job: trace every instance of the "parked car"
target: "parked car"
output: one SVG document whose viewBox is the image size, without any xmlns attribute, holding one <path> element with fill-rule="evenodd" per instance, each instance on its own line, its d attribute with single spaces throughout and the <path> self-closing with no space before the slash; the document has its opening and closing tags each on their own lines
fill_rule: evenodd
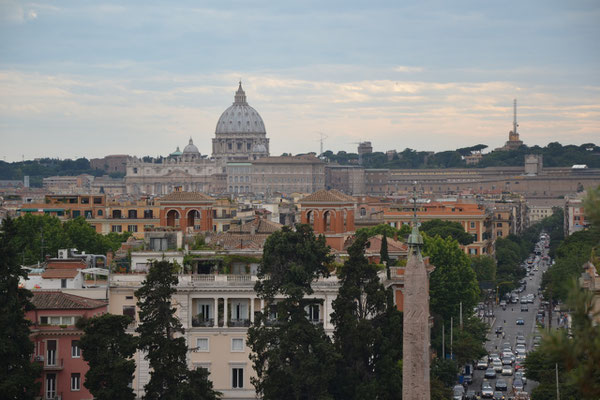
<svg viewBox="0 0 600 400">
<path fill-rule="evenodd" d="M 461 385 L 455 385 L 453 389 L 453 400 L 464 400 L 465 394 L 465 390 L 463 386 Z"/>
<path fill-rule="evenodd" d="M 476 368 L 480 370 L 484 370 L 488 368 L 488 358 L 486 357 L 484 357 L 477 362 L 476 367 Z"/>
<path fill-rule="evenodd" d="M 525 324 L 523 319 L 517 319 L 516 321 L 516 325 L 523 325 Z"/>
<path fill-rule="evenodd" d="M 528 312 L 528 306 L 524 303 L 522 303 L 520 309 L 521 312 Z"/>
</svg>

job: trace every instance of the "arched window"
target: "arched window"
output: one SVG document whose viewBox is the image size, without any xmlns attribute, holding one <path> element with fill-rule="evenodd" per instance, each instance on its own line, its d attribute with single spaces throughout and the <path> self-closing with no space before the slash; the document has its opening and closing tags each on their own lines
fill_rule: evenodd
<svg viewBox="0 0 600 400">
<path fill-rule="evenodd" d="M 194 229 L 196 225 L 199 225 L 201 217 L 201 213 L 198 210 L 194 209 L 188 212 L 187 217 L 187 226 L 190 227 L 194 227 Z"/>
<path fill-rule="evenodd" d="M 167 212 L 167 226 L 176 227 L 174 226 L 179 226 L 179 222 L 180 216 L 179 212 L 176 210 L 171 210 Z"/>
<path fill-rule="evenodd" d="M 314 228 L 314 212 L 313 210 L 309 210 L 306 215 L 307 219 L 307 223 Z"/>
<path fill-rule="evenodd" d="M 360 210 L 360 215 L 361 217 L 366 216 L 366 209 L 365 207 L 361 207 Z"/>
<path fill-rule="evenodd" d="M 332 227 L 332 216 L 333 212 L 331 211 L 326 211 L 323 216 L 323 224 L 325 232 L 329 232 L 333 230 Z"/>
</svg>

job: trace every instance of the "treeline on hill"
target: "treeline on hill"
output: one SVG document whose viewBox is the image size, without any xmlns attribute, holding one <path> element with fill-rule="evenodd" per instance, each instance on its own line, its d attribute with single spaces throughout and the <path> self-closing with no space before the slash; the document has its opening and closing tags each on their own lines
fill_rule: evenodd
<svg viewBox="0 0 600 400">
<path fill-rule="evenodd" d="M 25 265 L 31 265 L 44 260 L 46 256 L 56 257 L 59 249 L 75 248 L 79 251 L 84 251 L 89 254 L 105 254 L 109 251 L 116 251 L 131 234 L 127 232 L 120 234 L 112 232 L 106 235 L 98 233 L 84 218 L 80 217 L 63 222 L 52 216 L 27 214 L 13 220 L 16 235 L 13 240 L 18 256 L 18 261 Z"/>
<path fill-rule="evenodd" d="M 559 300 L 563 302 L 567 300 L 570 282 L 580 276 L 583 271 L 582 267 L 586 262 L 591 261 L 598 267 L 600 263 L 600 187 L 588 192 L 588 195 L 584 202 L 585 213 L 592 226 L 589 229 L 573 233 L 554 247 L 554 256 L 555 264 L 551 266 L 543 276 L 542 283 L 545 298 L 555 301 Z"/>
<path fill-rule="evenodd" d="M 509 166 L 524 166 L 524 156 L 528 154 L 538 154 L 543 156 L 544 167 L 569 167 L 575 164 L 585 164 L 592 168 L 600 168 L 600 147 L 592 143 L 580 145 L 562 145 L 556 141 L 544 147 L 536 146 L 529 147 L 525 145 L 516 150 L 502 151 L 494 151 L 483 155 L 482 161 L 475 165 L 467 165 L 463 157 L 474 151 L 479 151 L 488 147 L 482 144 L 470 147 L 435 153 L 424 151 L 418 151 L 408 148 L 393 155 L 391 159 L 383 152 L 375 152 L 362 155 L 363 161 L 362 165 L 369 168 L 409 169 L 428 168 L 475 168 Z M 353 164 L 358 164 L 359 157 L 357 153 L 348 153 L 344 151 L 340 151 L 336 154 L 329 150 L 322 154 L 331 161 L 342 165 Z"/>
<path fill-rule="evenodd" d="M 30 176 L 30 186 L 35 187 L 41 187 L 43 178 L 51 176 L 74 176 L 82 174 L 87 174 L 95 176 L 102 176 L 106 172 L 99 170 L 91 169 L 89 160 L 85 158 L 80 158 L 75 160 L 67 159 L 63 160 L 47 158 L 43 158 L 38 160 L 30 160 L 19 162 L 8 163 L 0 160 L 0 180 L 23 180 L 24 176 Z"/>
</svg>

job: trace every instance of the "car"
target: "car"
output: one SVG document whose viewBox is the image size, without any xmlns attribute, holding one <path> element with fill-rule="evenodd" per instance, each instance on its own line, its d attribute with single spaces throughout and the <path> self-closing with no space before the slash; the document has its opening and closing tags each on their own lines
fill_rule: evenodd
<svg viewBox="0 0 600 400">
<path fill-rule="evenodd" d="M 489 353 L 488 360 L 489 362 L 493 362 L 494 359 L 499 359 L 499 355 L 496 353 L 491 353 L 490 355 Z"/>
<path fill-rule="evenodd" d="M 525 323 L 523 319 L 517 319 L 516 321 L 516 325 L 524 325 Z"/>
<path fill-rule="evenodd" d="M 463 376 L 463 384 L 470 385 L 472 384 L 473 379 L 472 375 L 468 374 L 467 374 Z"/>
<path fill-rule="evenodd" d="M 526 296 L 522 296 L 520 299 L 521 304 L 527 304 L 528 302 L 528 301 Z"/>
<path fill-rule="evenodd" d="M 520 309 L 521 312 L 528 312 L 528 306 L 526 304 L 522 303 Z"/>
<path fill-rule="evenodd" d="M 515 347 L 515 351 L 518 353 L 526 353 L 526 346 L 523 344 L 519 344 Z"/>
<path fill-rule="evenodd" d="M 495 388 L 498 391 L 507 391 L 508 389 L 508 385 L 505 379 L 499 379 L 496 381 Z"/>
<path fill-rule="evenodd" d="M 524 345 L 526 344 L 526 340 L 524 336 L 520 335 L 519 334 L 516 338 L 516 345 L 520 345 L 520 344 Z"/>
<path fill-rule="evenodd" d="M 496 328 L 495 333 L 498 334 L 502 334 L 503 330 L 503 328 L 504 327 L 500 326 Z"/>
<path fill-rule="evenodd" d="M 496 376 L 496 372 L 494 368 L 488 368 L 485 372 L 484 377 L 488 379 L 494 379 Z"/>
<path fill-rule="evenodd" d="M 461 385 L 455 385 L 453 389 L 453 400 L 464 400 L 465 390 L 463 386 Z"/>
<path fill-rule="evenodd" d="M 534 344 L 538 344 L 541 343 L 542 337 L 538 335 L 539 336 L 534 336 L 533 341 Z"/>
<path fill-rule="evenodd" d="M 483 398 L 493 398 L 494 394 L 493 388 L 492 387 L 490 383 L 486 381 L 485 380 L 482 384 L 481 390 L 481 394 Z"/>
<path fill-rule="evenodd" d="M 527 382 L 527 379 L 523 371 L 522 370 L 520 371 L 516 371 L 514 375 L 515 379 L 520 379 L 523 383 L 524 386 Z"/>
<path fill-rule="evenodd" d="M 496 400 L 505 400 L 506 398 L 505 394 L 503 392 L 499 391 L 494 391 L 493 395 L 493 399 Z"/>
<path fill-rule="evenodd" d="M 486 370 L 488 367 L 488 359 L 486 356 L 478 361 L 476 365 L 476 369 L 482 370 Z"/>
<path fill-rule="evenodd" d="M 476 391 L 471 389 L 466 391 L 465 398 L 467 400 L 478 400 L 479 398 L 479 397 Z"/>
<path fill-rule="evenodd" d="M 509 376 L 513 375 L 513 371 L 511 366 L 509 365 L 504 365 L 501 374 L 504 376 Z"/>
<path fill-rule="evenodd" d="M 503 363 L 499 360 L 494 360 L 493 363 L 493 367 L 496 372 L 500 373 L 502 370 Z"/>
<path fill-rule="evenodd" d="M 524 384 L 522 380 L 517 378 L 513 381 L 513 387 L 514 391 L 522 391 L 524 388 Z"/>
<path fill-rule="evenodd" d="M 502 360 L 502 364 L 503 366 L 506 365 L 512 365 L 513 361 L 510 357 L 504 357 Z"/>
</svg>

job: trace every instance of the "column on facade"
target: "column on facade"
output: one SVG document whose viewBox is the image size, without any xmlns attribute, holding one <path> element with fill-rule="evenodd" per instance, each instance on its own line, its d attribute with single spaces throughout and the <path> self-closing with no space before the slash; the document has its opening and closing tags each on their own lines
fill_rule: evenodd
<svg viewBox="0 0 600 400">
<path fill-rule="evenodd" d="M 249 318 L 251 323 L 254 323 L 254 303 L 255 299 L 254 297 L 250 297 L 250 305 L 249 310 L 250 314 L 250 318 Z"/>
<path fill-rule="evenodd" d="M 323 309 L 323 326 L 324 328 L 328 328 L 329 321 L 328 314 L 328 305 L 327 307 L 328 300 L 328 296 L 326 295 L 324 296 Z"/>
<path fill-rule="evenodd" d="M 214 303 L 213 322 L 213 327 L 218 327 L 218 302 L 219 298 L 218 297 L 214 297 Z"/>
<path fill-rule="evenodd" d="M 228 327 L 228 297 L 223 297 L 224 301 L 224 327 Z"/>
</svg>

